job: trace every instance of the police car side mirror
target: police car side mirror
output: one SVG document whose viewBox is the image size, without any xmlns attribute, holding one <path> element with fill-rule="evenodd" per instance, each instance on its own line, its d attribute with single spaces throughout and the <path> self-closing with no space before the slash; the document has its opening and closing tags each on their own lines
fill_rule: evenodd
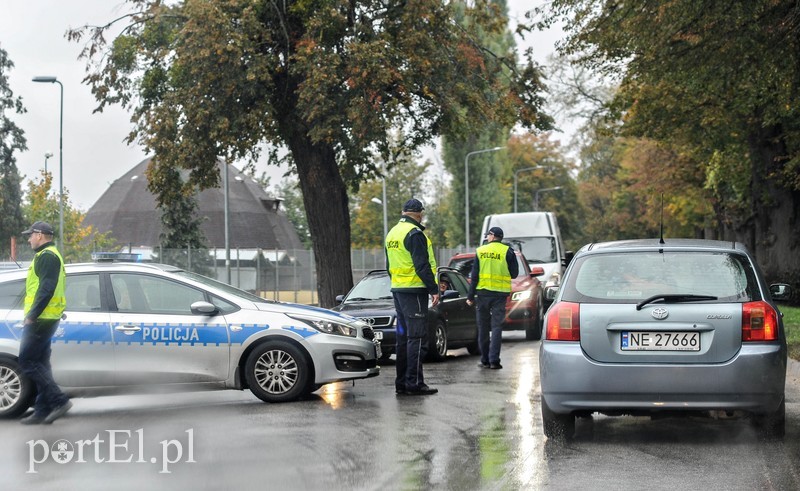
<svg viewBox="0 0 800 491">
<path fill-rule="evenodd" d="M 198 301 L 191 304 L 190 308 L 192 313 L 196 315 L 213 315 L 218 313 L 219 309 L 214 305 L 208 302 L 202 301 Z"/>
</svg>

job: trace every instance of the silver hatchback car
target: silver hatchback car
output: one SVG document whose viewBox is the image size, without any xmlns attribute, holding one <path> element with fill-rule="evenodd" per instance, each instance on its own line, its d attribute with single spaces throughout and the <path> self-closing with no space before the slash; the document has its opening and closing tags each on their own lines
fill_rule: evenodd
<svg viewBox="0 0 800 491">
<path fill-rule="evenodd" d="M 280 402 L 296 399 L 332 382 L 372 377 L 380 374 L 377 359 L 379 353 L 372 329 L 363 322 L 352 317 L 318 308 L 266 300 L 212 279 L 167 265 L 115 262 L 65 265 L 67 309 L 52 342 L 52 366 L 56 382 L 70 395 L 93 395 L 144 390 L 160 385 L 170 390 L 247 389 L 266 402 Z M 20 372 L 17 362 L 22 325 L 25 270 L 0 273 L 0 418 L 19 416 L 31 405 L 35 389 Z"/>
<path fill-rule="evenodd" d="M 748 414 L 767 437 L 783 437 L 785 422 L 784 388 L 787 362 L 787 349 L 781 314 L 772 300 L 788 298 L 792 291 L 785 283 L 767 287 L 755 261 L 741 243 L 684 239 L 652 239 L 584 245 L 570 264 L 559 289 L 548 287 L 545 295 L 554 301 L 545 318 L 546 334 L 540 348 L 541 405 L 545 435 L 550 438 L 570 438 L 574 432 L 576 417 L 598 412 L 610 415 L 651 415 L 658 412 L 722 411 Z"/>
</svg>

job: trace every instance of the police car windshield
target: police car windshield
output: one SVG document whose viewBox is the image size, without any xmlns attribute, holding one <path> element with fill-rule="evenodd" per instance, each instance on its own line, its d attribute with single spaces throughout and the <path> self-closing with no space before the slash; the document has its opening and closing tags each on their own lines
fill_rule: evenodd
<svg viewBox="0 0 800 491">
<path fill-rule="evenodd" d="M 219 281 L 212 279 L 208 277 L 187 271 L 182 270 L 180 271 L 174 271 L 174 274 L 187 278 L 207 286 L 212 287 L 223 292 L 243 298 L 253 302 L 266 303 L 275 303 L 274 301 L 268 300 L 248 292 Z"/>
</svg>

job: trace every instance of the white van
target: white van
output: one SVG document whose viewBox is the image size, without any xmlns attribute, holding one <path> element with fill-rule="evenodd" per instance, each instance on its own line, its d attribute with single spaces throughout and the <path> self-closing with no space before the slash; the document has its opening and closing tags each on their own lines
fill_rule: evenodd
<svg viewBox="0 0 800 491">
<path fill-rule="evenodd" d="M 559 285 L 564 270 L 572 255 L 571 251 L 565 251 L 558 224 L 555 214 L 551 212 L 523 212 L 488 215 L 484 218 L 481 237 L 485 237 L 488 230 L 492 227 L 500 227 L 504 233 L 503 242 L 521 250 L 530 265 L 542 267 L 545 271 L 545 275 L 540 278 L 545 285 Z"/>
</svg>

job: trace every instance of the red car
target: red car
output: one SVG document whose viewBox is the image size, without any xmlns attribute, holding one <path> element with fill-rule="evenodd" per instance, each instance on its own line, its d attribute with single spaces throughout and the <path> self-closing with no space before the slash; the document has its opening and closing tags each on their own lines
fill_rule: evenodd
<svg viewBox="0 0 800 491">
<path fill-rule="evenodd" d="M 507 300 L 505 321 L 503 326 L 504 330 L 525 330 L 527 340 L 541 340 L 544 312 L 544 303 L 541 283 L 537 277 L 545 274 L 544 269 L 539 266 L 530 267 L 527 261 L 521 252 L 515 250 L 519 268 L 519 274 L 517 278 L 512 279 L 512 291 Z M 469 279 L 476 253 L 457 253 L 451 258 L 448 266 L 459 271 Z"/>
</svg>

